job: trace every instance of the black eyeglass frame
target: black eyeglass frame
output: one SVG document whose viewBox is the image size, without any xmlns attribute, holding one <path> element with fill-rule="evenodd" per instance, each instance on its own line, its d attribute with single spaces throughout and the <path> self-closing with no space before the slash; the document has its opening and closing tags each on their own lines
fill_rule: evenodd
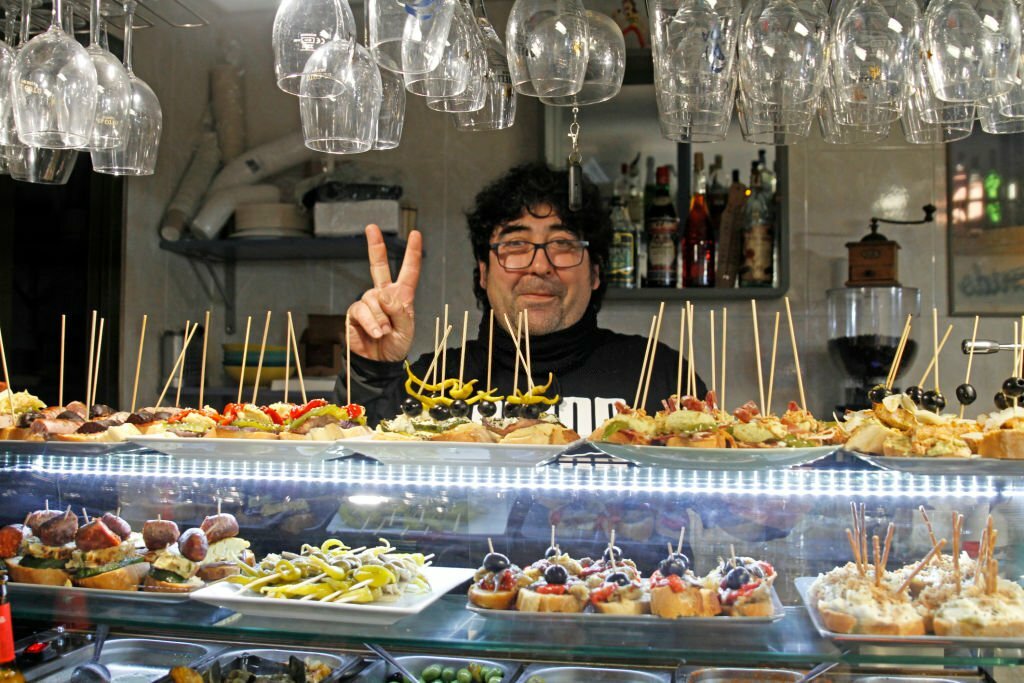
<svg viewBox="0 0 1024 683">
<path fill-rule="evenodd" d="M 591 244 L 588 240 L 555 239 L 542 243 L 536 243 L 525 240 L 510 240 L 506 242 L 495 242 L 488 245 L 489 250 L 493 252 L 500 266 L 508 271 L 519 271 L 529 269 L 536 259 L 538 251 L 543 250 L 549 263 L 555 270 L 563 270 L 577 267 L 582 264 L 584 254 Z M 534 248 L 529 262 L 521 267 L 511 268 L 505 265 L 499 252 L 500 247 L 514 243 L 528 244 Z M 560 242 L 577 244 L 580 248 L 579 261 L 571 266 L 559 266 L 554 263 L 547 251 L 549 245 Z M 508 255 L 504 258 L 507 262 Z"/>
</svg>

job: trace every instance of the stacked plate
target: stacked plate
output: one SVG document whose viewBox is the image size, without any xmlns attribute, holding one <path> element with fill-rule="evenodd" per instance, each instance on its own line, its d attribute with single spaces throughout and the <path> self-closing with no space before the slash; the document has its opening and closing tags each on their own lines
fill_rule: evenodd
<svg viewBox="0 0 1024 683">
<path fill-rule="evenodd" d="M 235 211 L 235 229 L 229 236 L 234 239 L 303 238 L 312 236 L 307 213 L 294 204 L 274 203 L 257 203 L 238 206 Z"/>
</svg>

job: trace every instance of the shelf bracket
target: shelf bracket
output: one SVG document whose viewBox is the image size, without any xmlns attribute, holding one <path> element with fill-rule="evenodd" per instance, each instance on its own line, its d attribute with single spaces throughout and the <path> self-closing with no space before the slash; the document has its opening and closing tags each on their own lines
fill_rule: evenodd
<svg viewBox="0 0 1024 683">
<path fill-rule="evenodd" d="M 209 279 L 225 308 L 225 333 L 229 335 L 234 334 L 236 327 L 236 283 L 235 262 L 231 260 L 223 261 L 224 269 L 223 281 L 218 277 L 211 261 L 205 259 L 187 258 L 188 263 L 195 273 L 196 277 L 208 299 L 214 299 L 214 292 L 200 274 L 196 262 L 201 263 L 209 275 Z"/>
</svg>

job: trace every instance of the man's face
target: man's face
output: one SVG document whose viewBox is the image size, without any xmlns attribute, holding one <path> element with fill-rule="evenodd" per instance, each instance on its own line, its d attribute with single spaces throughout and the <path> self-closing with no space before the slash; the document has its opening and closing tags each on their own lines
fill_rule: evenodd
<svg viewBox="0 0 1024 683">
<path fill-rule="evenodd" d="M 538 250 L 531 265 L 523 270 L 507 270 L 499 264 L 496 254 L 491 250 L 487 262 L 480 262 L 480 285 L 486 290 L 489 301 L 498 322 L 504 325 L 504 315 L 514 326 L 518 313 L 527 311 L 531 335 L 541 335 L 565 329 L 581 319 L 590 301 L 591 293 L 600 283 L 597 266 L 591 262 L 588 251 L 584 251 L 582 263 L 574 267 L 555 269 L 542 250 Z M 558 239 L 575 240 L 577 236 L 562 226 L 561 218 L 547 205 L 535 207 L 533 213 L 544 217 L 537 217 L 525 211 L 518 218 L 496 228 L 491 236 L 490 243 L 518 240 L 541 244 Z"/>
</svg>

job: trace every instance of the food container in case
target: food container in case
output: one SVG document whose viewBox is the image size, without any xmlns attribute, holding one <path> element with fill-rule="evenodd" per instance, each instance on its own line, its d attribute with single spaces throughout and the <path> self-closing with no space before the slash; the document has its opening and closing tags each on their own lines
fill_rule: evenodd
<svg viewBox="0 0 1024 683">
<path fill-rule="evenodd" d="M 788 683 L 800 680 L 804 676 L 800 672 L 788 670 L 776 669 L 742 668 L 702 668 L 689 673 L 686 679 L 687 683 L 730 683 L 741 682 L 770 683 Z"/>
<path fill-rule="evenodd" d="M 287 665 L 292 655 L 307 663 L 312 659 L 323 663 L 333 670 L 325 681 L 334 681 L 346 675 L 362 661 L 359 657 L 311 650 L 268 648 L 230 648 L 205 661 L 202 670 L 207 670 L 216 665 L 220 667 L 223 674 L 241 665 L 244 660 L 251 671 L 262 664 Z"/>
<path fill-rule="evenodd" d="M 139 683 L 155 680 L 167 674 L 170 669 L 177 666 L 188 666 L 219 651 L 223 646 L 157 639 L 129 638 L 109 639 L 104 646 L 99 660 L 111 671 L 111 679 L 120 683 Z M 43 683 L 64 683 L 70 680 L 75 667 L 89 661 L 93 655 L 93 644 L 88 645 L 28 672 L 28 678 L 34 682 Z"/>
<path fill-rule="evenodd" d="M 853 678 L 851 683 L 958 683 L 957 679 L 942 678 L 923 676 L 876 675 L 878 676 L 862 676 Z"/>
<path fill-rule="evenodd" d="M 490 668 L 499 667 L 504 673 L 503 682 L 511 683 L 518 666 L 512 663 L 472 657 L 465 658 L 442 656 L 416 655 L 394 656 L 394 658 L 411 672 L 418 674 L 431 665 L 438 664 L 444 667 L 462 668 L 471 663 L 477 663 Z M 359 674 L 353 681 L 368 683 L 382 683 L 389 673 L 393 673 L 393 667 L 388 663 L 382 660 L 376 660 Z"/>
<path fill-rule="evenodd" d="M 525 683 L 533 677 L 541 679 L 546 683 L 624 683 L 671 683 L 672 677 L 671 671 L 640 671 L 627 669 L 545 665 L 541 664 L 532 664 L 516 679 L 516 683 Z"/>
</svg>

